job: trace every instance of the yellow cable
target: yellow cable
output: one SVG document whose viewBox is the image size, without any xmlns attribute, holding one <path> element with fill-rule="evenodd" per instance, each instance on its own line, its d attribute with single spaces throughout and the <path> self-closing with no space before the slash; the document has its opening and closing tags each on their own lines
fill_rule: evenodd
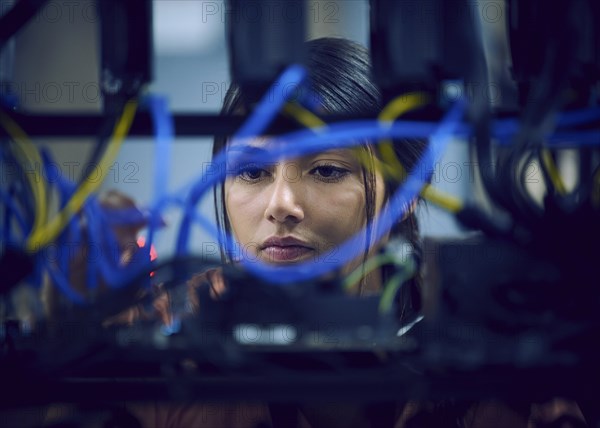
<svg viewBox="0 0 600 428">
<path fill-rule="evenodd" d="M 310 111 L 298 104 L 292 103 L 286 103 L 284 106 L 283 111 L 294 119 L 299 123 L 317 132 L 324 132 L 327 128 L 327 123 Z M 360 162 L 372 172 L 371 160 L 367 153 L 365 153 L 355 148 L 355 153 L 358 157 Z M 380 159 L 375 158 L 375 164 L 374 169 L 377 171 L 383 171 L 390 168 L 379 160 Z"/>
<path fill-rule="evenodd" d="M 417 93 L 409 93 L 395 98 L 386 105 L 378 117 L 380 121 L 391 127 L 395 119 L 407 112 L 422 105 L 427 101 L 427 97 L 423 94 Z M 434 188 L 427 183 L 420 192 L 421 196 L 428 201 L 452 213 L 456 213 L 463 209 L 463 203 L 459 199 L 440 190 Z M 388 175 L 399 181 L 403 181 L 406 177 L 406 171 L 402 164 L 395 154 L 391 140 L 387 139 L 382 141 L 380 148 L 380 152 L 384 161 L 385 169 Z"/>
<path fill-rule="evenodd" d="M 390 101 L 382 110 L 378 117 L 379 121 L 387 127 L 391 127 L 396 119 L 403 114 L 409 111 L 421 106 L 426 103 L 427 99 L 426 95 L 421 93 L 408 93 L 397 97 Z M 399 181 L 403 181 L 406 176 L 406 172 L 402 164 L 397 157 L 393 149 L 393 145 L 391 139 L 383 139 L 379 147 L 380 152 L 384 161 L 384 169 L 386 174 Z"/>
<path fill-rule="evenodd" d="M 441 191 L 435 188 L 429 184 L 426 184 L 421 191 L 421 196 L 428 201 L 442 208 L 451 213 L 455 214 L 461 211 L 464 207 L 464 203 L 458 198 L 454 196 Z"/>
<path fill-rule="evenodd" d="M 551 182 L 555 189 L 559 194 L 563 196 L 567 194 L 567 191 L 563 181 L 557 168 L 548 149 L 543 148 L 541 151 L 541 158 L 548 173 Z"/>
<path fill-rule="evenodd" d="M 32 233 L 40 228 L 46 223 L 48 215 L 47 198 L 47 190 L 44 176 L 41 172 L 43 166 L 43 162 L 35 144 L 31 141 L 23 130 L 11 117 L 0 111 L 0 122 L 15 143 L 11 143 L 11 148 L 19 162 L 24 166 L 28 163 L 32 165 L 34 174 L 25 174 L 31 188 L 34 198 L 35 209 Z M 40 174 L 35 174 L 36 165 L 40 165 Z"/>
<path fill-rule="evenodd" d="M 291 116 L 299 123 L 317 132 L 324 132 L 327 128 L 327 123 L 310 111 L 300 105 L 291 103 L 287 103 L 284 107 L 284 112 Z M 357 149 L 354 151 L 360 162 L 372 172 L 371 160 L 367 153 Z M 386 167 L 379 159 L 375 158 L 375 164 L 374 169 L 377 171 L 382 170 Z"/>
<path fill-rule="evenodd" d="M 402 182 L 406 176 L 406 171 L 394 152 L 391 140 L 387 139 L 382 141 L 380 151 L 384 161 L 379 160 L 376 156 L 372 158 L 362 150 L 355 150 L 356 155 L 361 163 L 371 172 L 381 172 L 384 177 L 391 177 Z M 404 113 L 422 105 L 426 100 L 426 95 L 418 93 L 411 93 L 399 96 L 386 105 L 379 115 L 379 120 L 391 127 L 394 120 Z M 464 207 L 461 200 L 451 195 L 434 188 L 428 184 L 423 187 L 421 193 L 422 197 L 432 203 L 452 213 L 456 213 Z M 297 104 L 287 103 L 284 107 L 285 112 L 301 124 L 318 132 L 326 131 L 327 124 L 312 112 Z"/>
<path fill-rule="evenodd" d="M 299 105 L 294 103 L 286 103 L 283 108 L 284 112 L 291 116 L 298 122 L 302 125 L 315 131 L 316 132 L 322 132 L 326 130 L 327 124 L 315 114 Z"/>
<path fill-rule="evenodd" d="M 116 125 L 112 136 L 105 153 L 100 161 L 99 166 L 100 176 L 98 180 L 93 181 L 89 180 L 85 180 L 75 192 L 62 210 L 58 213 L 40 230 L 36 230 L 28 239 L 26 245 L 26 249 L 31 252 L 37 251 L 55 239 L 61 232 L 68 223 L 69 219 L 79 211 L 89 196 L 99 188 L 113 163 L 116 158 L 118 153 L 134 119 L 137 107 L 137 101 L 134 100 L 127 103 L 124 109 L 121 117 Z"/>
<path fill-rule="evenodd" d="M 386 138 L 381 144 L 380 152 L 384 160 L 383 162 L 376 157 L 371 157 L 363 151 L 356 149 L 355 152 L 360 162 L 371 172 L 381 171 L 384 175 L 390 176 L 399 181 L 403 181 L 406 176 L 406 171 L 394 152 L 392 141 Z M 380 113 L 379 118 L 385 125 L 391 126 L 396 118 L 408 111 L 422 105 L 426 102 L 426 95 L 417 93 L 411 93 L 394 98 Z M 434 188 L 427 183 L 421 191 L 421 196 L 430 202 L 452 213 L 458 213 L 464 206 L 460 199 Z M 326 123 L 312 112 L 297 104 L 287 103 L 284 107 L 284 112 L 292 117 L 301 124 L 318 132 L 325 131 L 327 127 Z M 392 263 L 395 261 L 388 255 L 379 255 L 369 259 L 362 265 L 354 270 L 344 281 L 343 286 L 347 290 L 354 286 L 360 279 L 385 263 Z M 403 282 L 400 277 L 393 280 L 399 283 L 385 289 L 380 310 L 384 311 L 389 310 L 391 300 L 389 294 Z M 370 161 L 374 160 L 373 167 Z"/>
<path fill-rule="evenodd" d="M 306 109 L 300 105 L 295 103 L 286 103 L 283 108 L 284 112 L 293 118 L 299 123 L 317 132 L 323 132 L 327 130 L 327 123 L 309 110 Z M 356 149 L 354 151 L 360 161 L 371 173 L 374 168 L 377 171 L 382 171 L 386 166 L 378 158 L 374 158 L 375 163 L 374 167 L 371 167 L 371 159 L 368 154 L 360 150 Z"/>
</svg>

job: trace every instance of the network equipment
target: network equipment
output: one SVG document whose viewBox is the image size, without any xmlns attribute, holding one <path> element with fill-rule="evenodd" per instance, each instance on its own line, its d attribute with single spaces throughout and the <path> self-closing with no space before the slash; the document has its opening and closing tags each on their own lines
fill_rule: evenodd
<svg viewBox="0 0 600 428">
<path fill-rule="evenodd" d="M 360 139 L 387 141 L 396 138 L 420 138 L 429 142 L 416 167 L 406 172 L 394 157 L 385 158 L 389 173 L 402 175 L 404 180 L 370 234 L 382 237 L 414 198 L 421 197 L 453 213 L 464 226 L 480 232 L 475 238 L 456 242 L 429 242 L 419 255 L 403 241 L 391 241 L 375 262 L 392 267 L 396 274 L 380 297 L 354 298 L 343 292 L 353 280 L 337 276 L 338 268 L 356 256 L 357 236 L 339 248 L 335 263 L 278 268 L 256 263 L 224 266 L 220 259 L 190 254 L 188 242 L 193 227 L 203 227 L 233 252 L 233 237 L 222 237 L 215 225 L 195 212 L 196 203 L 228 174 L 227 168 L 200 177 L 180 194 L 162 194 L 146 215 L 133 208 L 107 211 L 89 181 L 45 183 L 17 174 L 0 188 L 2 203 L 1 294 L 8 295 L 24 281 L 40 284 L 48 276 L 67 303 L 60 316 L 26 328 L 14 320 L 2 319 L 0 375 L 16 382 L 34 382 L 42 386 L 8 396 L 0 406 L 43 403 L 51 390 L 55 399 L 93 401 L 86 391 L 98 388 L 113 399 L 241 399 L 251 390 L 264 391 L 264 399 L 301 400 L 309 392 L 324 397 L 393 400 L 417 390 L 421 397 L 465 397 L 512 393 L 506 372 L 522 378 L 522 396 L 544 396 L 546 386 L 558 394 L 591 396 L 597 384 L 597 348 L 600 269 L 595 248 L 600 240 L 600 114 L 598 86 L 600 79 L 600 6 L 593 0 L 575 0 L 552 6 L 542 0 L 508 1 L 507 25 L 512 51 L 512 73 L 519 90 L 519 103 L 510 110 L 494 111 L 483 93 L 450 104 L 440 95 L 447 84 L 488 86 L 480 25 L 469 10 L 473 2 L 371 0 L 371 51 L 375 76 L 388 107 L 380 117 L 318 116 L 308 106 L 298 105 L 311 120 L 278 116 L 288 101 L 280 90 L 266 100 L 270 85 L 307 89 L 301 49 L 305 35 L 302 26 L 266 25 L 234 18 L 244 2 L 231 0 L 227 32 L 232 74 L 248 94 L 244 117 L 171 115 L 160 96 L 141 96 L 141 87 L 151 80 L 151 9 L 149 1 L 102 1 L 102 86 L 107 102 L 101 116 L 47 116 L 1 107 L 2 166 L 21 168 L 35 161 L 47 168 L 53 162 L 48 153 L 38 150 L 28 136 L 98 135 L 94 161 L 111 163 L 127 135 L 157 135 L 156 154 L 165 155 L 175 135 L 234 135 L 243 139 L 263 134 L 284 135 L 286 144 L 277 145 L 266 155 L 241 150 L 236 161 L 260 163 L 317 152 L 326 147 L 352 147 Z M 76 289 L 66 271 L 70 261 L 66 256 L 50 262 L 44 255 L 50 244 L 96 242 L 110 254 L 118 245 L 114 227 L 143 223 L 149 230 L 149 240 L 125 267 L 110 256 L 88 261 L 86 290 Z M 452 135 L 468 140 L 486 201 L 464 201 L 435 189 L 424 175 L 444 151 Z M 436 268 L 425 277 L 423 311 L 426 317 L 399 322 L 397 292 L 424 262 Z M 177 206 L 183 214 L 173 260 L 151 260 L 150 247 L 164 209 Z M 229 290 L 216 300 L 208 284 L 200 284 L 193 294 L 204 310 L 193 316 L 186 282 L 196 273 L 222 267 Z M 134 306 L 139 313 L 151 312 L 159 297 L 167 295 L 172 317 L 167 326 L 152 320 L 134 325 L 108 322 L 113 316 Z M 44 2 L 20 1 L 0 20 L 0 43 L 5 43 Z M 577 184 L 570 190 L 562 180 L 557 161 L 566 148 L 577 152 Z M 546 192 L 541 203 L 534 200 L 525 185 L 528 164 L 535 160 L 541 169 Z M 59 212 L 49 212 L 47 202 L 49 194 L 59 194 Z M 234 374 L 239 388 L 222 388 L 223 374 Z M 118 378 L 122 388 L 94 381 Z M 110 292 L 96 296 L 100 280 Z M 152 377 L 162 382 L 139 383 L 139 377 Z M 157 189 L 168 172 L 157 171 Z M 70 340 L 69 325 L 76 329 L 77 340 Z M 551 372 L 556 382 L 543 382 Z"/>
</svg>

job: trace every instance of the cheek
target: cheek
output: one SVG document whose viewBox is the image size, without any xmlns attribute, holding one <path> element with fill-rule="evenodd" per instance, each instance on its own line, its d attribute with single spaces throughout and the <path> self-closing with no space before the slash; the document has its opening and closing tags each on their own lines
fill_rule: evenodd
<svg viewBox="0 0 600 428">
<path fill-rule="evenodd" d="M 230 183 L 226 182 L 225 187 L 225 205 L 228 219 L 235 239 L 243 243 L 248 241 L 251 237 L 256 226 L 258 217 L 260 217 L 260 204 L 256 196 L 251 194 L 238 188 L 235 183 Z"/>
<path fill-rule="evenodd" d="M 385 182 L 383 178 L 379 172 L 375 176 L 376 181 L 375 192 L 376 192 L 375 211 L 375 222 L 377 219 L 387 202 L 385 194 L 386 192 L 386 187 Z M 387 243 L 389 239 L 390 235 L 390 230 L 384 234 L 379 242 L 373 247 L 373 252 L 376 252 L 379 247 L 383 244 Z"/>
<path fill-rule="evenodd" d="M 344 188 L 332 188 L 328 191 L 322 191 L 315 195 L 311 195 L 312 204 L 309 218 L 322 235 L 337 243 L 341 243 L 359 231 L 366 224 L 365 203 L 365 199 L 364 190 L 361 185 L 355 185 Z"/>
</svg>

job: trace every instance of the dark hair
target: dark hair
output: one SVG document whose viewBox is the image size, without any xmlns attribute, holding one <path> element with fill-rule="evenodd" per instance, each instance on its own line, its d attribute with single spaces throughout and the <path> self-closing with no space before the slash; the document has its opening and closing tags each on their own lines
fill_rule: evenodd
<svg viewBox="0 0 600 428">
<path fill-rule="evenodd" d="M 372 78 L 370 56 L 366 48 L 349 40 L 338 38 L 321 38 L 306 42 L 305 65 L 308 71 L 311 90 L 319 97 L 320 111 L 326 114 L 376 116 L 383 107 L 380 93 Z M 426 142 L 418 140 L 395 140 L 393 146 L 397 157 L 407 170 L 411 170 L 423 151 Z M 418 225 L 413 211 L 392 227 L 391 236 L 402 234 L 412 244 L 416 251 L 420 250 Z M 225 97 L 221 114 L 228 115 L 244 113 L 245 99 L 238 86 L 234 81 Z M 420 277 L 417 277 L 409 287 L 403 287 L 406 296 L 401 296 L 403 315 L 409 316 L 409 312 L 417 312 L 420 308 L 419 289 Z M 363 168 L 363 179 L 365 187 L 365 209 L 367 221 L 373 220 L 375 208 L 375 183 L 374 174 Z M 214 189 L 214 202 L 219 230 L 227 233 L 231 230 L 226 213 L 223 186 Z M 217 137 L 213 143 L 213 158 L 227 145 L 227 137 Z M 396 180 L 385 180 L 386 200 L 398 187 Z M 378 152 L 365 142 L 363 148 L 373 155 L 378 156 Z M 389 273 L 384 270 L 382 274 L 385 281 Z M 227 261 L 227 256 L 222 250 L 222 257 Z M 369 249 L 365 249 L 365 258 Z M 367 236 L 367 244 L 371 240 Z"/>
</svg>

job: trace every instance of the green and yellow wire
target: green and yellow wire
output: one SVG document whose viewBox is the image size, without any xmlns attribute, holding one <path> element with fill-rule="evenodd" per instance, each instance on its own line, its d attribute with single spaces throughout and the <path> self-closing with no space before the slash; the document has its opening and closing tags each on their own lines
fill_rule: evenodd
<svg viewBox="0 0 600 428">
<path fill-rule="evenodd" d="M 386 264 L 392 264 L 396 263 L 396 259 L 392 256 L 383 252 L 382 254 L 378 254 L 366 260 L 364 264 L 358 267 L 345 278 L 343 282 L 343 287 L 346 291 L 350 291 L 354 285 L 358 283 L 361 279 L 376 269 Z"/>
<path fill-rule="evenodd" d="M 401 286 L 409 279 L 415 275 L 417 271 L 417 264 L 410 256 L 407 262 L 400 266 L 400 268 L 389 280 L 384 286 L 379 305 L 379 311 L 381 314 L 385 314 L 389 313 L 393 305 L 393 300 Z"/>
</svg>

